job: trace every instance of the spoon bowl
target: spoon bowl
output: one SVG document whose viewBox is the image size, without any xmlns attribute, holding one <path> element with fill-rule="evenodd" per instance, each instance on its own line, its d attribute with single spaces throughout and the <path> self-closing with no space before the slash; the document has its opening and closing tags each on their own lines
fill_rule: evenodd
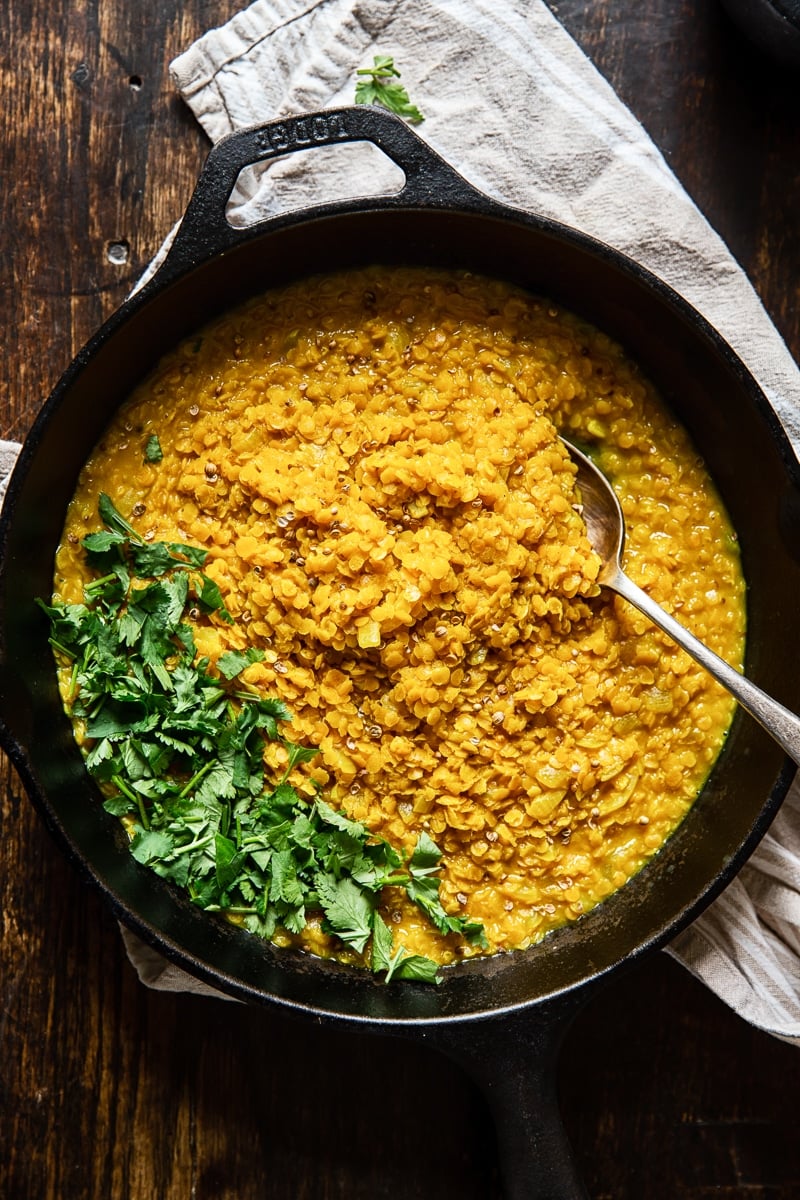
<svg viewBox="0 0 800 1200">
<path fill-rule="evenodd" d="M 717 655 L 678 622 L 627 576 L 622 567 L 625 538 L 625 520 L 619 501 L 611 483 L 589 457 L 566 439 L 562 439 L 577 469 L 576 483 L 588 537 L 602 564 L 598 577 L 600 585 L 610 589 L 633 605 L 670 637 L 729 691 L 743 708 L 760 723 L 796 764 L 800 762 L 800 718 L 768 695 Z"/>
</svg>

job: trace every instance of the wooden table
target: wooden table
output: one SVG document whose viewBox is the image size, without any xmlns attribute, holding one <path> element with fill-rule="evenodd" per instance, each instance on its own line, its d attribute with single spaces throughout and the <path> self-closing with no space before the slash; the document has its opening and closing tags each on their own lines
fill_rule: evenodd
<svg viewBox="0 0 800 1200">
<path fill-rule="evenodd" d="M 8 1200 L 280 1200 L 390 1197 L 492 1200 L 500 1195 L 496 1157 L 483 1100 L 454 1066 L 423 1048 L 360 1038 L 209 999 L 149 992 L 137 982 L 111 917 L 78 881 L 37 821 L 13 771 L 4 764 L 0 852 L 0 1196 Z M 21 439 L 65 363 L 123 297 L 186 204 L 207 144 L 168 82 L 167 63 L 201 32 L 228 19 L 240 6 L 230 0 L 21 0 L 2 6 L 1 263 L 4 315 L 0 372 L 1 436 Z M 800 1197 L 800 1060 L 796 1049 L 757 1032 L 661 953 L 610 985 L 576 1022 L 562 1055 L 562 1108 L 593 1197 L 638 1200 L 718 1197 L 783 1200 Z M 686 186 L 744 266 L 796 356 L 800 353 L 800 263 L 797 82 L 754 55 L 713 0 L 561 0 L 552 7 L 649 130 Z"/>
</svg>

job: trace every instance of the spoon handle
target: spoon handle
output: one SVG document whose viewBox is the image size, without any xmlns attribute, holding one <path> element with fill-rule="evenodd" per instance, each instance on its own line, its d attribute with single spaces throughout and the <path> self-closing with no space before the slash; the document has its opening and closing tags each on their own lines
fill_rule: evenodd
<svg viewBox="0 0 800 1200">
<path fill-rule="evenodd" d="M 724 661 L 687 630 L 620 570 L 603 579 L 603 583 L 631 603 L 650 619 L 713 676 L 767 731 L 796 764 L 800 764 L 800 718 L 768 695 Z"/>
</svg>

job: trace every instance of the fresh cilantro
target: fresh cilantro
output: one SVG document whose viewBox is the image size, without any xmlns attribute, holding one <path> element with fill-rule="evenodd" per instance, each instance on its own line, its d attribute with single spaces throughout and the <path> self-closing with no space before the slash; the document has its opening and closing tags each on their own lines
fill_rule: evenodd
<svg viewBox="0 0 800 1200">
<path fill-rule="evenodd" d="M 133 858 L 188 893 L 195 905 L 239 919 L 249 931 L 269 939 L 280 929 L 301 934 L 309 913 L 322 913 L 323 928 L 385 978 L 437 982 L 439 969 L 432 960 L 394 946 L 392 931 L 380 914 L 385 888 L 401 888 L 441 933 L 461 935 L 474 944 L 486 946 L 481 924 L 447 914 L 440 903 L 438 871 L 442 854 L 424 832 L 409 856 L 371 834 L 367 826 L 328 805 L 319 794 L 306 800 L 289 781 L 297 767 L 312 760 L 319 750 L 290 741 L 281 730 L 292 716 L 284 702 L 236 684 L 243 669 L 265 657 L 257 647 L 223 653 L 214 663 L 198 656 L 187 610 L 198 605 L 207 620 L 231 620 L 216 584 L 202 573 L 206 552 L 180 543 L 146 542 L 103 494 L 98 507 L 105 527 L 83 538 L 83 547 L 97 577 L 85 586 L 83 604 L 38 603 L 50 621 L 51 641 L 58 660 L 71 666 L 66 712 L 86 730 L 86 766 L 105 793 L 104 809 L 127 823 Z M 276 783 L 265 772 L 265 746 L 271 742 L 282 745 L 286 762 Z"/>
<path fill-rule="evenodd" d="M 409 868 L 412 874 L 418 877 L 430 874 L 437 869 L 442 856 L 441 852 L 429 836 L 423 831 L 418 840 L 409 862 Z"/>
<path fill-rule="evenodd" d="M 426 957 L 408 953 L 401 947 L 393 951 L 393 936 L 389 928 L 380 916 L 375 914 L 373 926 L 372 957 L 372 969 L 376 972 L 385 971 L 385 982 L 390 982 L 393 978 L 404 979 L 413 979 L 423 982 L 436 982 L 437 965 Z"/>
<path fill-rule="evenodd" d="M 395 67 L 393 56 L 377 55 L 373 59 L 373 66 L 359 69 L 355 72 L 358 77 L 355 93 L 355 103 L 360 104 L 374 104 L 385 108 L 405 118 L 411 123 L 418 124 L 424 120 L 424 116 L 416 106 L 412 104 L 404 86 L 398 82 L 400 78 L 400 71 Z"/>
<path fill-rule="evenodd" d="M 153 434 L 148 439 L 145 446 L 144 457 L 145 461 L 149 463 L 157 463 L 163 460 L 163 453 L 157 433 Z"/>
<path fill-rule="evenodd" d="M 286 741 L 285 743 L 288 753 L 288 760 L 286 770 L 287 777 L 298 764 L 311 761 L 319 752 L 318 747 L 308 747 Z"/>
<path fill-rule="evenodd" d="M 375 913 L 373 920 L 373 935 L 371 959 L 372 970 L 376 972 L 386 971 L 388 973 L 391 969 L 394 949 L 392 932 L 380 915 Z"/>
<path fill-rule="evenodd" d="M 100 493 L 98 500 L 98 509 L 101 520 L 108 530 L 121 536 L 120 540 L 130 538 L 132 542 L 137 543 L 143 541 L 133 528 L 122 516 L 116 508 L 107 493 Z M 96 535 L 89 535 L 90 539 Z"/>
<path fill-rule="evenodd" d="M 327 926 L 358 952 L 363 953 L 372 934 L 377 898 L 375 894 L 361 887 L 348 877 L 338 879 L 334 876 L 320 873 L 316 877 L 316 892 L 326 917 Z"/>
<path fill-rule="evenodd" d="M 217 660 L 217 668 L 224 677 L 229 680 L 235 678 L 248 666 L 254 663 L 263 661 L 264 652 L 257 647 L 250 647 L 245 652 L 229 651 L 220 656 Z"/>
<path fill-rule="evenodd" d="M 138 862 L 146 864 L 155 859 L 160 859 L 171 853 L 174 847 L 173 840 L 167 833 L 150 830 L 138 832 L 131 842 L 131 853 Z"/>
<path fill-rule="evenodd" d="M 435 875 L 442 853 L 424 831 L 417 842 L 408 864 L 409 877 L 406 886 L 407 895 L 415 903 L 442 934 L 456 933 L 465 937 L 470 943 L 485 949 L 488 945 L 482 924 L 448 914 L 443 908 L 439 895 L 439 882 Z"/>
</svg>

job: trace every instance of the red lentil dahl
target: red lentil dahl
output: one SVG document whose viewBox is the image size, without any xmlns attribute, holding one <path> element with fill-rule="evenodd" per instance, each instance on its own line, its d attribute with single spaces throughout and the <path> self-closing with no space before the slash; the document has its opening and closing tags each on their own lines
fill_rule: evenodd
<svg viewBox="0 0 800 1200">
<path fill-rule="evenodd" d="M 121 410 L 87 463 L 68 513 L 55 573 L 55 598 L 78 601 L 88 573 L 76 543 L 97 525 L 97 495 L 104 490 L 143 536 L 199 544 L 236 624 L 198 624 L 195 641 L 212 662 L 225 650 L 261 646 L 266 658 L 246 669 L 247 682 L 284 699 L 294 713 L 292 737 L 321 747 L 307 777 L 325 786 L 326 797 L 393 843 L 408 846 L 426 829 L 444 851 L 443 904 L 485 923 L 491 951 L 522 948 L 583 913 L 626 882 L 663 843 L 692 804 L 722 744 L 734 703 L 693 661 L 631 608 L 596 587 L 597 563 L 585 539 L 571 465 L 555 430 L 589 446 L 615 484 L 629 524 L 626 565 L 632 577 L 722 656 L 739 665 L 744 638 L 744 587 L 732 531 L 703 464 L 636 366 L 601 332 L 550 304 L 503 283 L 459 273 L 376 268 L 302 282 L 250 301 L 170 353 Z M 399 938 L 408 949 L 444 962 L 475 950 L 437 935 L 410 904 L 390 900 Z M 332 951 L 317 923 L 311 923 L 303 944 L 323 954 Z M 162 459 L 147 463 L 142 448 L 156 434 Z"/>
</svg>

